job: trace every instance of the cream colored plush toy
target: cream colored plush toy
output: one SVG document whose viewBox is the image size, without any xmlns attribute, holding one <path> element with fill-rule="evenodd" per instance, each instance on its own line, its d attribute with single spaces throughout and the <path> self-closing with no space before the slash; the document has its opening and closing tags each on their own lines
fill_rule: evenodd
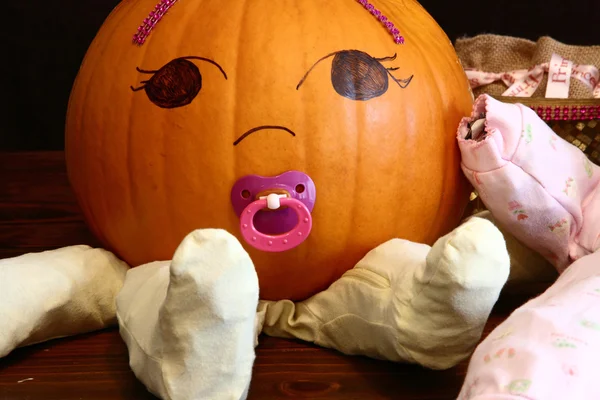
<svg viewBox="0 0 600 400">
<path fill-rule="evenodd" d="M 103 329 L 116 323 L 116 310 L 115 297 L 121 289 L 129 267 L 111 253 L 101 249 L 93 249 L 88 246 L 72 246 L 56 250 L 26 254 L 18 257 L 0 260 L 0 359 L 16 348 L 57 338 Z"/>
<path fill-rule="evenodd" d="M 21 345 L 103 327 L 114 321 L 115 306 L 121 333 L 129 349 L 131 368 L 148 389 L 162 399 L 244 399 L 249 388 L 258 335 L 261 331 L 268 335 L 298 338 L 351 355 L 361 355 L 400 362 L 416 363 L 434 369 L 449 368 L 469 356 L 480 339 L 484 325 L 509 274 L 509 256 L 503 234 L 486 218 L 473 217 L 431 247 L 395 238 L 373 250 L 327 290 L 299 303 L 289 301 L 269 302 L 259 301 L 258 279 L 251 259 L 234 236 L 222 230 L 201 230 L 190 233 L 181 243 L 171 261 L 156 262 L 128 270 L 124 283 L 125 265 L 106 252 L 75 247 L 3 260 L 0 264 L 0 282 L 11 282 L 11 290 L 0 290 L 0 317 L 5 325 L 0 341 L 4 354 Z M 39 279 L 46 291 L 22 291 L 18 282 L 26 282 L 31 289 L 31 279 Z M 67 304 L 59 314 L 49 303 Z"/>
</svg>

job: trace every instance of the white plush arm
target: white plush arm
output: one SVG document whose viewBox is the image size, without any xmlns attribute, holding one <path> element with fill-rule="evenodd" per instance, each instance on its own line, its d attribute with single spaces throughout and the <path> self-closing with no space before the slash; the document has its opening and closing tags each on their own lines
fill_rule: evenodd
<svg viewBox="0 0 600 400">
<path fill-rule="evenodd" d="M 122 286 L 129 267 L 110 252 L 81 245 L 37 253 L 30 253 L 17 257 L 0 260 L 0 357 L 4 357 L 16 348 L 57 338 L 69 336 L 101 329 L 116 323 L 116 312 L 115 299 Z"/>
</svg>

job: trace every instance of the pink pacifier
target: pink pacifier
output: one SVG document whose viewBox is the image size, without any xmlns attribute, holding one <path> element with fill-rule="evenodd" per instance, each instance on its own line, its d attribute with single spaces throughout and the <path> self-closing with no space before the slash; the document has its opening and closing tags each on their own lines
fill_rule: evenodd
<svg viewBox="0 0 600 400">
<path fill-rule="evenodd" d="M 234 209 L 240 220 L 240 227 L 242 236 L 247 243 L 261 251 L 272 252 L 282 252 L 298 246 L 306 240 L 312 229 L 312 212 L 316 198 L 316 191 L 315 184 L 309 176 L 301 172 L 295 171 L 289 171 L 274 177 L 264 177 L 256 175 L 248 175 L 238 180 L 234 185 L 231 192 L 231 199 Z"/>
</svg>

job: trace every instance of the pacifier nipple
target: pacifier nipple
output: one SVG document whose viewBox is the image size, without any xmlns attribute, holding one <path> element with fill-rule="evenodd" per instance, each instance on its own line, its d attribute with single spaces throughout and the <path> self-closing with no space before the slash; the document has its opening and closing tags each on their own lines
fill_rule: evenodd
<svg viewBox="0 0 600 400">
<path fill-rule="evenodd" d="M 272 193 L 265 197 L 261 197 L 260 199 L 262 199 L 266 198 L 267 202 L 267 207 L 272 210 L 280 209 L 281 205 L 280 199 L 282 198 L 286 198 L 288 196 L 284 195 L 280 195 L 275 193 Z"/>
</svg>

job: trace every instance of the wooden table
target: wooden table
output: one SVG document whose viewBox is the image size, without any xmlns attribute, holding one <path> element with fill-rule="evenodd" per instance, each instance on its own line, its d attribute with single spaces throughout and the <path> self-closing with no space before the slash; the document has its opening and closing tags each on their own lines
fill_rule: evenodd
<svg viewBox="0 0 600 400">
<path fill-rule="evenodd" d="M 449 371 L 432 371 L 413 365 L 396 364 L 359 357 L 346 356 L 333 351 L 296 341 L 262 337 L 258 349 L 249 399 L 346 399 L 445 400 L 456 399 L 466 372 L 467 360 Z M 155 399 L 135 377 L 129 367 L 126 347 L 116 328 L 108 330 L 49 342 L 26 348 L 18 349 L 0 361 L 0 400 L 32 400 Z M 99 245 L 85 226 L 67 181 L 62 152 L 39 152 L 35 153 L 0 153 L 0 258 L 77 244 Z M 507 316 L 509 312 L 529 297 L 544 289 L 542 285 L 538 287 L 519 288 L 503 296 L 486 326 L 486 334 Z"/>
</svg>

